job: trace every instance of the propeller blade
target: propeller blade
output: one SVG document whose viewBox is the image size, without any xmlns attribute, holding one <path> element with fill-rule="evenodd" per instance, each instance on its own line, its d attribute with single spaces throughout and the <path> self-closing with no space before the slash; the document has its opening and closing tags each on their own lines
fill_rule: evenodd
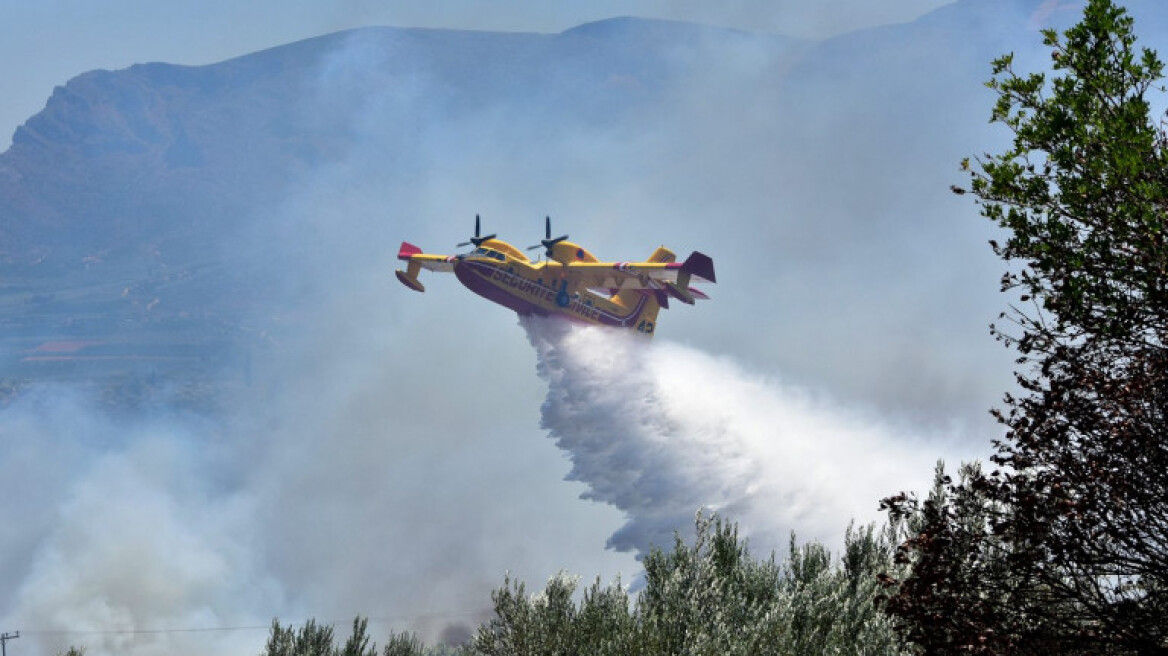
<svg viewBox="0 0 1168 656">
<path fill-rule="evenodd" d="M 534 250 L 541 247 L 545 248 L 546 255 L 550 260 L 553 256 L 553 247 L 560 242 L 567 240 L 569 236 L 566 234 L 554 239 L 551 238 L 550 216 L 545 216 L 545 238 L 538 244 L 527 247 L 527 250 Z"/>
<path fill-rule="evenodd" d="M 550 259 L 553 254 L 553 247 L 557 244 L 568 239 L 569 235 L 565 234 L 553 239 L 551 237 L 550 216 L 545 216 L 545 232 L 546 238 L 540 242 L 547 249 L 547 255 Z"/>
<path fill-rule="evenodd" d="M 493 233 L 486 236 L 481 236 L 481 218 L 479 214 L 476 214 L 474 235 L 468 241 L 457 244 L 458 249 L 472 244 L 477 248 L 484 242 L 495 238 L 498 236 Z"/>
</svg>

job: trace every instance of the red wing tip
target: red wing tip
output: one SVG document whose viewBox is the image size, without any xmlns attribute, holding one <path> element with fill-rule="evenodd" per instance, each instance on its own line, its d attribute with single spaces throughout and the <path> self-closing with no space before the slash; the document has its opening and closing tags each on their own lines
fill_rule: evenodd
<svg viewBox="0 0 1168 656">
<path fill-rule="evenodd" d="M 414 255 L 421 254 L 423 251 L 419 248 L 405 241 L 403 241 L 399 249 L 398 259 L 403 260 L 407 260 Z"/>
</svg>

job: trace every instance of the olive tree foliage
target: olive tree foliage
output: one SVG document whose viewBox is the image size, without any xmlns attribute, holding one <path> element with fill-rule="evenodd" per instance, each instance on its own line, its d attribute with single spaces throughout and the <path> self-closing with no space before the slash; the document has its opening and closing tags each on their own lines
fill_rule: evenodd
<svg viewBox="0 0 1168 656">
<path fill-rule="evenodd" d="M 517 654 L 583 654 L 612 655 L 633 653 L 631 640 L 633 633 L 628 597 L 618 581 L 608 586 L 602 586 L 598 580 L 585 590 L 579 604 L 573 599 L 579 582 L 576 577 L 560 574 L 550 579 L 542 592 L 529 596 L 524 583 L 507 578 L 503 586 L 492 594 L 495 617 L 480 627 L 473 643 L 473 653 L 494 656 Z"/>
<path fill-rule="evenodd" d="M 1020 298 L 992 329 L 996 337 L 1017 351 L 1019 393 L 1007 395 L 995 415 L 1007 431 L 995 445 L 992 473 L 970 468 L 922 503 L 906 495 L 886 500 L 894 519 L 908 519 L 920 529 L 904 544 L 899 557 L 912 573 L 896 584 L 887 606 L 907 636 L 928 653 L 1168 653 L 1168 226 L 1168 143 L 1163 122 L 1152 119 L 1149 96 L 1162 92 L 1163 66 L 1154 52 L 1137 47 L 1132 18 L 1109 0 L 1088 0 L 1081 21 L 1063 33 L 1043 32 L 1054 75 L 1016 73 L 1011 55 L 995 60 L 990 88 L 999 94 L 991 119 L 1013 132 L 1013 147 L 963 163 L 982 214 L 1006 230 L 1008 238 L 990 246 L 1009 266 L 1001 287 Z"/>
<path fill-rule="evenodd" d="M 793 537 L 789 554 L 782 563 L 752 557 L 736 526 L 719 518 L 698 514 L 694 542 L 687 545 L 679 536 L 672 551 L 654 550 L 645 560 L 645 585 L 633 601 L 619 581 L 606 586 L 595 580 L 574 602 L 578 579 L 562 575 L 552 578 L 540 594 L 528 595 L 523 584 L 509 580 L 493 594 L 496 617 L 481 627 L 471 646 L 473 653 L 494 656 L 553 655 L 610 655 L 887 654 L 903 653 L 890 621 L 873 605 L 880 588 L 876 575 L 891 568 L 893 545 L 891 531 L 878 532 L 872 527 L 847 531 L 844 554 L 837 560 L 817 542 L 797 547 Z"/>
<path fill-rule="evenodd" d="M 881 655 L 907 654 L 890 618 L 875 605 L 882 588 L 878 577 L 898 571 L 893 562 L 894 547 L 902 533 L 898 527 L 847 529 L 843 553 L 837 558 L 819 543 L 797 544 L 792 535 L 788 556 L 780 563 L 773 556 L 763 561 L 752 556 L 734 524 L 700 512 L 695 521 L 695 538 L 689 545 L 678 536 L 671 551 L 654 550 L 645 559 L 644 587 L 633 598 L 619 580 L 604 586 L 598 579 L 581 591 L 578 578 L 561 574 L 550 579 L 542 591 L 529 595 L 523 582 L 505 578 L 504 585 L 491 594 L 495 617 L 481 625 L 471 644 L 426 646 L 410 633 L 393 633 L 380 653 L 368 636 L 366 619 L 357 617 L 348 640 L 339 645 L 333 627 L 310 620 L 297 630 L 274 621 L 263 656 L 619 656 L 804 654 Z"/>
<path fill-rule="evenodd" d="M 273 620 L 267 643 L 261 656 L 437 656 L 441 654 L 454 653 L 443 648 L 428 649 L 411 632 L 392 633 L 380 653 L 367 632 L 367 618 L 357 617 L 353 623 L 352 632 L 343 644 L 337 644 L 334 629 L 331 625 L 319 624 L 312 618 L 298 629 L 281 626 L 278 620 Z"/>
</svg>

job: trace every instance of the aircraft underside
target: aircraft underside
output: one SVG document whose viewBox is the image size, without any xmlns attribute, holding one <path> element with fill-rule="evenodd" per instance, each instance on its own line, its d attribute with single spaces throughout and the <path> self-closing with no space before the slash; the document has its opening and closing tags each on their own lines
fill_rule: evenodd
<svg viewBox="0 0 1168 656">
<path fill-rule="evenodd" d="M 454 266 L 454 272 L 459 281 L 476 294 L 509 308 L 521 315 L 561 315 L 577 321 L 619 327 L 629 327 L 636 324 L 649 301 L 649 296 L 640 293 L 638 305 L 630 308 L 622 306 L 600 295 L 584 290 L 574 294 L 568 293 L 566 284 L 538 279 L 533 280 L 508 270 L 490 264 L 473 261 L 463 261 Z"/>
</svg>

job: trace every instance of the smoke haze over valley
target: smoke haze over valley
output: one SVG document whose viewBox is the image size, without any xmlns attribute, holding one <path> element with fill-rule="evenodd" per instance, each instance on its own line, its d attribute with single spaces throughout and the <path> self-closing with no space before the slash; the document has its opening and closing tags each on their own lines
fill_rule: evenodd
<svg viewBox="0 0 1168 656">
<path fill-rule="evenodd" d="M 698 508 L 713 507 L 738 522 L 757 550 L 784 549 L 790 531 L 837 546 L 849 521 L 873 521 L 881 496 L 926 485 L 936 460 L 982 457 L 999 429 L 986 412 L 1012 384 L 1010 356 L 985 329 L 1006 302 L 997 291 L 1001 265 L 986 246 L 995 230 L 948 186 L 964 182 L 957 163 L 1008 138 L 990 126 L 989 61 L 1007 50 L 1038 67 L 1039 27 L 1074 20 L 1074 3 L 1021 0 L 926 2 L 902 22 L 849 31 L 744 30 L 739 17 L 707 24 L 623 17 L 540 32 L 373 27 L 337 32 L 206 65 L 147 64 L 75 74 L 18 128 L 0 160 L 0 454 L 0 585 L 0 630 L 21 630 L 12 653 L 45 653 L 82 643 L 93 654 L 257 653 L 272 617 L 339 623 L 367 614 L 375 638 L 395 627 L 455 641 L 481 622 L 506 571 L 535 585 L 559 571 L 633 581 L 640 555 L 688 530 Z M 449 252 L 469 235 L 477 212 L 487 230 L 522 248 L 539 240 L 544 216 L 604 260 L 643 260 L 659 245 L 711 254 L 719 271 L 711 302 L 664 311 L 655 343 L 646 348 L 615 335 L 525 321 L 469 293 L 452 277 L 428 276 L 420 296 L 393 279 L 396 249 L 404 238 L 431 252 Z M 1168 11 L 1146 1 L 1132 4 L 1140 34 L 1162 34 Z M 161 629 L 233 628 L 171 634 Z"/>
</svg>

